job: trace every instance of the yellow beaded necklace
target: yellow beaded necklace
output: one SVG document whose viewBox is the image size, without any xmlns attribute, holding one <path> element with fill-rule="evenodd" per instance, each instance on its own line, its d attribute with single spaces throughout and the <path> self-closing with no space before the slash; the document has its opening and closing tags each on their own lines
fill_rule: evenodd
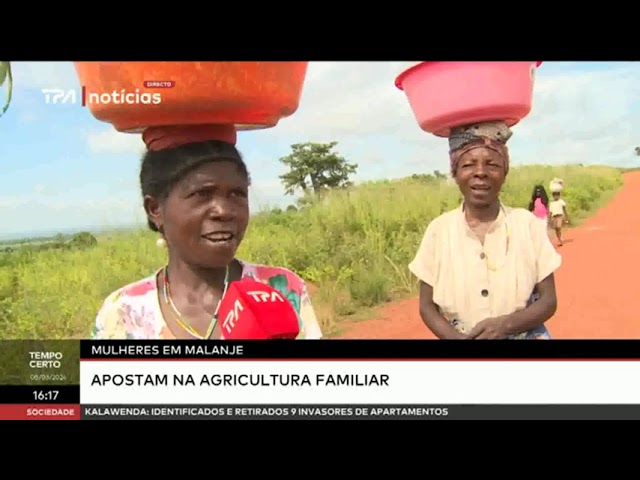
<svg viewBox="0 0 640 480">
<path fill-rule="evenodd" d="M 508 257 L 510 245 L 510 231 L 509 226 L 507 220 L 507 213 L 505 208 L 501 202 L 499 208 L 504 217 L 503 224 L 504 222 L 505 235 L 506 239 L 505 244 L 505 249 L 504 258 L 501 265 L 497 266 L 490 261 L 487 255 L 483 252 L 486 267 L 490 270 L 496 272 L 502 270 L 506 264 Z M 465 208 L 464 202 L 462 206 L 462 212 Z"/>
<path fill-rule="evenodd" d="M 226 269 L 223 294 L 217 305 L 210 324 L 205 335 L 203 336 L 198 333 L 187 321 L 183 320 L 183 317 L 175 305 L 171 297 L 168 276 L 168 265 L 163 268 L 163 283 L 162 287 L 165 303 L 171 307 L 175 315 L 178 325 L 194 337 L 203 340 L 209 339 L 211 336 L 218 322 L 218 312 L 222 300 L 226 294 L 229 281 L 229 265 Z"/>
</svg>

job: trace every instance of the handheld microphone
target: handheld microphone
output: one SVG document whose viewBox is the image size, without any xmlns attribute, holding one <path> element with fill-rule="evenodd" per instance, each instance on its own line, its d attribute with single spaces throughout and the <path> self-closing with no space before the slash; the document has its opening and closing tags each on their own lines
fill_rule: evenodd
<svg viewBox="0 0 640 480">
<path fill-rule="evenodd" d="M 219 309 L 219 316 L 221 323 L 221 335 L 223 339 L 233 340 L 295 339 L 300 331 L 298 317 L 293 307 L 283 294 L 269 285 L 251 280 L 241 280 L 230 283 Z"/>
</svg>

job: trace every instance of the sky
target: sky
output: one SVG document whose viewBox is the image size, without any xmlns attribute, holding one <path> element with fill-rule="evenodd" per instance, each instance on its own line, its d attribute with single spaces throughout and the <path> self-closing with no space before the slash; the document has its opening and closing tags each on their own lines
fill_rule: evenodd
<svg viewBox="0 0 640 480">
<path fill-rule="evenodd" d="M 137 177 L 144 147 L 140 135 L 119 133 L 109 124 L 96 120 L 87 109 L 77 104 L 46 104 L 41 88 L 80 88 L 72 62 L 12 62 L 14 82 L 13 99 L 8 111 L 0 119 L 0 158 L 3 168 L 0 177 L 0 239 L 86 230 L 95 231 L 145 223 Z M 414 62 L 310 62 L 299 109 L 272 129 L 239 133 L 237 144 L 250 170 L 253 184 L 250 194 L 252 211 L 294 203 L 295 197 L 287 196 L 278 178 L 285 171 L 278 159 L 289 154 L 291 144 L 311 141 L 323 142 L 338 141 L 337 152 L 359 166 L 355 181 L 403 177 L 415 173 L 448 172 L 447 141 L 424 132 L 419 128 L 403 92 L 394 87 L 394 78 Z M 635 166 L 640 162 L 633 149 L 640 144 L 640 62 L 543 62 L 537 73 L 531 114 L 513 128 L 514 135 L 509 143 L 513 165 L 534 163 L 557 164 L 577 163 Z M 0 105 L 4 105 L 6 86 L 0 89 Z"/>
</svg>

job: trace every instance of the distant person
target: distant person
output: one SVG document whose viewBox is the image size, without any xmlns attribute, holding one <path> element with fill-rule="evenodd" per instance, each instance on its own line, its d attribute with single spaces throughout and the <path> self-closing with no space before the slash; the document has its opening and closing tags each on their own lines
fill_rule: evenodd
<svg viewBox="0 0 640 480">
<path fill-rule="evenodd" d="M 242 241 L 249 222 L 249 172 L 235 145 L 236 129 L 210 126 L 193 126 L 149 129 L 142 135 L 148 149 L 141 160 L 140 181 L 144 207 L 150 229 L 159 234 L 168 252 L 168 264 L 146 277 L 120 288 L 108 295 L 97 315 L 92 337 L 96 339 L 220 339 L 221 335 L 217 310 L 230 282 L 245 279 L 269 283 L 283 293 L 299 315 L 300 338 L 318 338 L 322 336 L 305 284 L 301 278 L 285 268 L 254 264 L 236 258 L 236 252 Z"/>
<path fill-rule="evenodd" d="M 546 191 L 542 185 L 536 185 L 533 190 L 530 202 L 528 208 L 530 212 L 532 212 L 539 221 L 546 235 L 550 224 L 549 207 L 549 199 Z"/>
<path fill-rule="evenodd" d="M 565 200 L 560 196 L 562 195 L 560 191 L 556 191 L 552 193 L 553 199 L 549 205 L 551 219 L 553 228 L 554 228 L 558 243 L 558 247 L 563 245 L 562 236 L 562 229 L 564 224 L 570 224 L 570 220 L 568 215 Z"/>
<path fill-rule="evenodd" d="M 420 314 L 427 327 L 440 339 L 550 339 L 545 323 L 556 312 L 557 302 L 554 272 L 561 266 L 561 258 L 540 226 L 539 220 L 527 209 L 510 207 L 501 203 L 499 196 L 509 170 L 509 155 L 506 143 L 513 133 L 502 122 L 489 122 L 454 129 L 449 139 L 451 172 L 463 196 L 461 206 L 439 216 L 429 224 L 414 259 L 408 267 L 420 281 Z"/>
</svg>

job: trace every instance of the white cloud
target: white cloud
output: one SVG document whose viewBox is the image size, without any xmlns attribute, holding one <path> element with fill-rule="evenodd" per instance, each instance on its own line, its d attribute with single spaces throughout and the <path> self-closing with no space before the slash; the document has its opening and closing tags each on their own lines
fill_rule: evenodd
<svg viewBox="0 0 640 480">
<path fill-rule="evenodd" d="M 105 129 L 85 132 L 85 136 L 88 147 L 92 153 L 101 154 L 124 154 L 129 153 L 140 154 L 144 152 L 144 144 L 139 134 L 130 134 L 118 132 L 111 127 L 106 127 Z"/>
<path fill-rule="evenodd" d="M 11 62 L 14 85 L 15 89 L 33 89 L 52 88 L 75 89 L 79 87 L 79 82 L 72 62 Z"/>
<path fill-rule="evenodd" d="M 288 154 L 290 143 L 308 141 L 339 141 L 338 151 L 350 160 L 359 164 L 358 179 L 394 177 L 435 170 L 448 171 L 447 141 L 424 132 L 419 128 L 404 93 L 396 88 L 394 83 L 396 76 L 416 62 L 310 62 L 299 110 L 272 129 L 242 134 L 238 145 L 243 149 L 243 137 L 252 136 L 268 147 L 261 151 L 249 152 L 246 158 L 252 170 L 270 170 L 269 178 L 260 179 L 269 183 L 268 193 L 262 193 L 256 182 L 254 190 L 255 202 L 285 204 L 288 200 L 277 177 L 283 167 L 277 163 L 277 157 Z M 640 64 L 628 62 L 603 66 L 579 64 L 555 64 L 547 62 L 537 71 L 532 112 L 514 129 L 514 136 L 510 143 L 513 164 L 534 163 L 560 164 L 565 163 L 606 164 L 626 166 L 637 164 L 639 159 L 634 154 L 640 123 L 640 82 Z M 112 131 L 99 137 L 89 137 L 93 151 L 138 152 L 138 140 Z"/>
<path fill-rule="evenodd" d="M 294 198 L 285 195 L 283 189 L 282 185 L 278 178 L 267 180 L 253 180 L 250 193 L 250 206 L 252 211 L 256 212 L 268 208 L 279 207 L 283 207 L 290 203 L 294 203 Z"/>
<path fill-rule="evenodd" d="M 397 75 L 414 62 L 334 62 L 328 63 L 310 62 L 308 73 L 299 109 L 294 115 L 281 121 L 281 125 L 270 131 L 277 135 L 283 133 L 315 137 L 319 139 L 389 133 L 402 129 L 404 125 L 416 126 L 407 122 L 413 118 L 403 93 L 394 86 L 394 81 Z"/>
<path fill-rule="evenodd" d="M 640 99 L 640 86 L 636 80 L 640 72 L 640 66 L 629 62 L 615 69 L 559 74 L 544 77 L 542 67 L 535 89 L 532 113 L 519 125 L 514 127 L 513 150 L 522 151 L 523 155 L 522 161 L 528 163 L 539 162 L 550 163 L 621 164 L 633 162 L 634 150 L 638 140 L 634 135 L 640 127 L 640 117 L 638 110 Z"/>
<path fill-rule="evenodd" d="M 361 165 L 361 169 L 386 162 L 400 166 L 397 172 L 387 171 L 390 176 L 429 166 L 442 169 L 446 164 L 447 140 L 434 137 L 420 130 L 403 92 L 394 87 L 396 75 L 417 62 L 310 62 L 299 110 L 273 129 L 245 134 L 288 147 L 288 141 L 339 141 L 339 151 Z M 599 163 L 622 164 L 634 162 L 635 133 L 640 129 L 640 116 L 636 112 L 640 99 L 640 65 L 631 62 L 615 64 L 609 69 L 559 71 L 558 66 L 547 62 L 540 67 L 536 80 L 532 113 L 515 128 L 511 146 L 514 163 Z M 14 69 L 16 85 L 28 88 L 40 88 L 54 84 L 69 88 L 78 87 L 72 62 L 16 62 Z M 139 135 L 117 133 L 110 126 L 101 131 L 86 133 L 87 144 L 93 153 L 140 153 L 144 147 Z M 390 161 L 388 157 L 395 147 L 404 156 Z M 379 151 L 384 142 L 385 152 Z"/>
<path fill-rule="evenodd" d="M 8 211 L 17 208 L 21 206 L 25 203 L 25 198 L 18 196 L 0 196 L 0 209 L 5 209 Z"/>
<path fill-rule="evenodd" d="M 137 196 L 137 192 L 121 191 L 107 197 L 93 199 L 85 198 L 81 201 L 71 193 L 52 196 L 46 196 L 42 194 L 27 194 L 19 196 L 0 196 L 0 209 L 8 211 L 4 218 L 6 227 L 0 234 L 0 239 L 11 238 L 28 234 L 51 234 L 56 232 L 82 228 L 93 229 L 122 226 L 136 223 L 142 225 L 144 217 L 143 211 Z"/>
<path fill-rule="evenodd" d="M 37 113 L 34 111 L 30 111 L 32 112 L 22 112 L 19 114 L 18 121 L 19 123 L 24 125 L 33 124 L 39 117 Z"/>
<path fill-rule="evenodd" d="M 394 177 L 433 170 L 448 171 L 447 142 L 420 130 L 403 92 L 394 87 L 394 77 L 415 62 L 311 62 L 299 110 L 273 129 L 241 134 L 239 143 L 254 177 L 251 200 L 254 212 L 263 206 L 286 205 L 295 199 L 285 196 L 278 176 L 283 170 L 276 158 L 288 153 L 290 144 L 295 142 L 336 140 L 341 154 L 360 165 L 359 178 Z M 640 64 L 633 62 L 603 65 L 554 65 L 549 62 L 542 65 L 537 74 L 532 113 L 514 128 L 514 136 L 510 143 L 513 163 L 594 163 L 632 166 L 640 164 L 640 157 L 635 156 L 633 147 L 640 146 Z M 77 196 L 52 193 L 46 185 L 34 185 L 32 193 L 18 197 L 0 196 L 0 209 L 23 211 L 9 222 L 22 229 L 37 223 L 44 228 L 55 228 L 63 217 L 67 224 L 115 224 L 143 217 L 135 176 L 120 180 L 122 188 L 113 186 L 105 197 L 81 204 L 76 201 Z M 18 63 L 14 64 L 15 89 L 33 90 L 55 85 L 64 88 L 78 88 L 72 63 Z M 109 125 L 93 121 L 81 133 L 89 150 L 96 154 L 141 154 L 144 148 L 140 135 L 119 133 Z M 17 94 L 18 106 L 29 107 L 22 117 L 25 122 L 38 113 L 34 104 L 38 97 Z M 57 196 L 60 203 L 51 203 L 51 196 Z"/>
<path fill-rule="evenodd" d="M 640 142 L 636 134 L 640 129 L 640 82 L 640 65 L 636 63 L 620 63 L 608 69 L 584 70 L 584 64 L 572 71 L 558 72 L 558 66 L 547 62 L 538 69 L 531 114 L 514 128 L 514 136 L 510 143 L 514 163 L 581 163 L 630 164 L 637 161 L 633 149 Z M 413 150 L 412 156 L 394 159 L 396 165 L 403 166 L 430 164 L 441 169 L 447 162 L 447 141 L 420 131 L 404 94 L 394 86 L 395 77 L 412 62 L 349 62 L 319 63 L 311 62 L 299 110 L 273 129 L 256 134 L 271 139 L 295 138 L 299 141 L 323 141 L 336 140 L 351 150 L 359 144 L 357 161 L 362 166 L 381 162 L 381 153 L 376 151 L 384 141 L 386 155 L 395 148 Z M 373 143 L 368 151 L 362 140 Z"/>
<path fill-rule="evenodd" d="M 433 137 L 419 129 L 404 94 L 394 86 L 395 77 L 414 62 L 310 62 L 300 106 L 297 112 L 273 129 L 247 134 L 288 147 L 287 141 L 339 141 L 339 150 L 348 152 L 351 159 L 364 167 L 379 164 L 395 147 L 405 155 L 391 162 L 401 166 L 402 171 L 427 164 L 442 168 L 446 163 L 446 140 Z M 632 151 L 636 144 L 636 134 L 640 129 L 640 116 L 636 111 L 640 105 L 640 65 L 634 62 L 622 62 L 605 69 L 601 67 L 588 70 L 581 64 L 565 65 L 577 67 L 572 71 L 560 71 L 557 65 L 547 62 L 537 72 L 532 113 L 515 128 L 511 146 L 515 163 L 543 162 L 548 163 L 570 162 L 623 164 L 636 162 Z M 13 62 L 13 70 L 16 89 L 37 89 L 46 87 L 77 88 L 78 82 L 72 62 Z M 139 153 L 144 148 L 140 136 L 118 133 L 110 127 L 85 134 L 88 146 L 95 153 Z M 22 121 L 30 121 L 34 115 L 23 114 Z M 379 151 L 383 142 L 385 152 Z"/>
</svg>

